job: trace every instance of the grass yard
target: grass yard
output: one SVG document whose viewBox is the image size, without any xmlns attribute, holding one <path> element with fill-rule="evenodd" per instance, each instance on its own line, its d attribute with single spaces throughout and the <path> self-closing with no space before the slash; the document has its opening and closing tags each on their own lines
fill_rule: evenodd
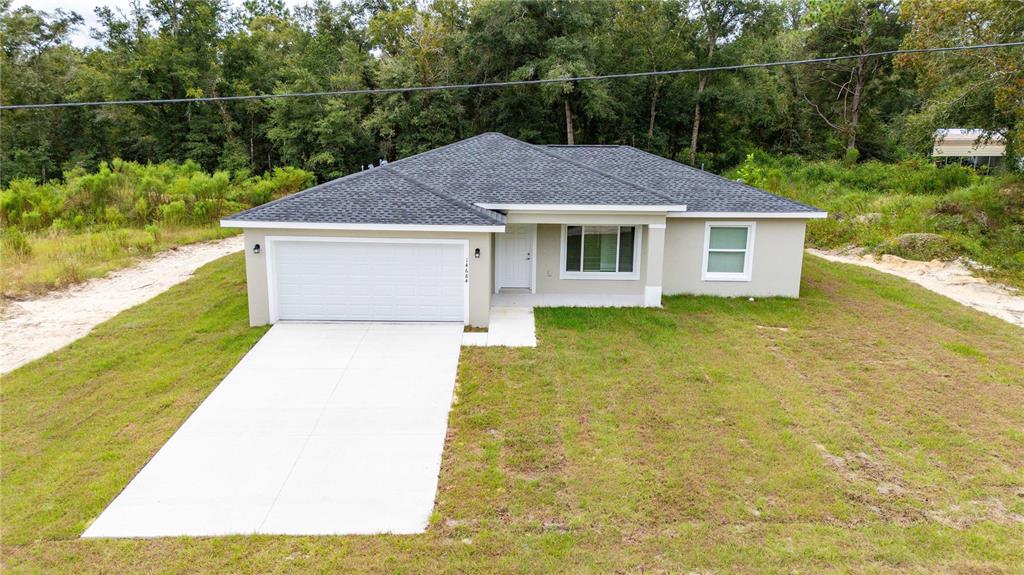
<svg viewBox="0 0 1024 575">
<path fill-rule="evenodd" d="M 465 348 L 463 352 L 435 514 L 427 533 L 416 536 L 328 537 L 239 537 L 82 541 L 78 536 L 264 331 L 247 327 L 242 256 L 234 255 L 204 267 L 193 279 L 97 328 L 89 337 L 4 377 L 2 393 L 2 566 L 5 573 L 451 572 L 456 573 L 630 572 L 771 573 L 1020 573 L 1024 561 L 1024 331 L 890 276 L 807 257 L 801 300 L 757 300 L 668 297 L 664 309 L 538 310 L 538 349 Z"/>
</svg>

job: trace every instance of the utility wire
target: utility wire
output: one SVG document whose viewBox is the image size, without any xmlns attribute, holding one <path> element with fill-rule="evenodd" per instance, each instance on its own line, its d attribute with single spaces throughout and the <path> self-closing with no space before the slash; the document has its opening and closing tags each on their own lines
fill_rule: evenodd
<svg viewBox="0 0 1024 575">
<path fill-rule="evenodd" d="M 259 100 L 282 98 L 321 97 L 373 94 L 385 94 L 483 88 L 492 88 L 514 86 L 646 77 L 725 71 L 833 62 L 854 59 L 907 54 L 950 52 L 1024 46 L 1024 41 L 982 44 L 974 45 L 892 50 L 858 54 L 808 59 L 669 70 L 541 79 L 477 83 L 327 91 L 204 97 L 100 101 L 0 105 L 0 110 L 62 108 L 122 105 L 142 105 Z"/>
</svg>

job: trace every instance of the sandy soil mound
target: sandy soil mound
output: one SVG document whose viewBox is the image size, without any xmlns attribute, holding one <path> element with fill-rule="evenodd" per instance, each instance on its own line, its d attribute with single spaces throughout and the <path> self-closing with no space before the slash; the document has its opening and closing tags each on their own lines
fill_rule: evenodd
<svg viewBox="0 0 1024 575">
<path fill-rule="evenodd" d="M 1017 289 L 997 284 L 988 283 L 985 279 L 974 276 L 970 268 L 961 261 L 950 262 L 935 260 L 927 262 L 908 260 L 892 255 L 873 256 L 854 249 L 827 251 L 808 249 L 807 252 L 831 261 L 861 265 L 904 278 L 965 305 L 1020 326 L 1024 327 L 1024 298 Z"/>
<path fill-rule="evenodd" d="M 243 239 L 241 235 L 221 240 L 184 246 L 164 251 L 132 268 L 127 268 L 64 290 L 56 291 L 36 299 L 11 302 L 4 311 L 0 323 L 0 373 L 5 373 L 62 347 L 87 334 L 95 326 L 124 310 L 144 302 L 190 277 L 197 268 L 223 256 L 239 251 L 243 248 Z"/>
</svg>

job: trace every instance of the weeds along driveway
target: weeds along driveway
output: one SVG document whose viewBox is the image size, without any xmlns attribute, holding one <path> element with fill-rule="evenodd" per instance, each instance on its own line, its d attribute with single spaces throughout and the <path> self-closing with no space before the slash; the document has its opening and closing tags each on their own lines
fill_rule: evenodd
<svg viewBox="0 0 1024 575">
<path fill-rule="evenodd" d="M 131 268 L 116 271 L 102 278 L 91 280 L 81 285 L 57 291 L 35 299 L 10 302 L 0 318 L 0 373 L 5 373 L 58 349 L 88 334 L 95 326 L 125 310 L 146 301 L 189 278 L 197 268 L 231 253 L 241 251 L 244 242 L 241 235 L 220 240 L 189 245 L 167 250 Z"/>
<path fill-rule="evenodd" d="M 463 329 L 462 324 L 346 324 L 282 324 L 274 326 L 210 395 L 83 535 L 87 537 L 143 537 L 188 535 L 261 534 L 323 535 L 423 532 L 433 508 Z"/>
</svg>

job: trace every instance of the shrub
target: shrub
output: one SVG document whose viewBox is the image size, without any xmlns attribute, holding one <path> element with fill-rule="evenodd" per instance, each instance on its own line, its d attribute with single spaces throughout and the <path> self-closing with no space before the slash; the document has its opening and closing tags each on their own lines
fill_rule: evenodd
<svg viewBox="0 0 1024 575">
<path fill-rule="evenodd" d="M 23 233 L 18 229 L 14 227 L 7 227 L 2 234 L 2 241 L 0 244 L 3 247 L 4 257 L 24 258 L 30 256 L 32 251 L 31 245 Z"/>
<path fill-rule="evenodd" d="M 117 206 L 107 206 L 104 210 L 104 221 L 109 224 L 115 227 L 123 226 L 126 222 L 126 219 Z"/>
<path fill-rule="evenodd" d="M 844 166 L 849 167 L 856 165 L 859 160 L 860 156 L 860 151 L 856 148 L 847 148 L 843 158 L 843 162 Z"/>
<path fill-rule="evenodd" d="M 883 248 L 884 252 L 908 259 L 927 261 L 935 259 L 949 259 L 955 256 L 955 251 L 949 241 L 941 235 L 929 233 L 907 233 L 899 236 L 890 242 Z"/>
<path fill-rule="evenodd" d="M 79 260 L 75 257 L 66 257 L 60 263 L 60 270 L 58 274 L 58 285 L 64 286 L 79 283 L 84 280 L 84 270 Z"/>
<path fill-rule="evenodd" d="M 204 199 L 196 202 L 193 207 L 193 218 L 196 223 L 209 223 L 217 219 L 220 215 L 220 208 L 221 200 Z"/>
<path fill-rule="evenodd" d="M 297 191 L 314 184 L 312 173 L 293 168 L 280 168 L 261 176 L 253 176 L 247 171 L 204 173 L 196 162 L 149 164 L 142 164 L 116 159 L 102 163 L 92 172 L 79 168 L 65 171 L 63 182 L 54 181 L 38 184 L 30 179 L 15 180 L 0 192 L 0 224 L 17 227 L 23 231 L 47 229 L 57 220 L 62 221 L 55 229 L 81 229 L 94 225 L 134 226 L 140 228 L 157 221 L 178 225 L 191 222 L 210 223 L 229 211 L 241 210 Z"/>
<path fill-rule="evenodd" d="M 35 230 L 43 228 L 43 216 L 36 208 L 30 211 L 22 213 L 20 217 L 20 224 L 23 229 L 28 230 Z"/>
<path fill-rule="evenodd" d="M 175 200 L 158 208 L 160 220 L 165 223 L 173 225 L 180 225 L 186 223 L 188 216 L 188 211 L 185 202 L 181 200 Z"/>
<path fill-rule="evenodd" d="M 7 189 L 0 191 L 0 223 L 7 225 L 18 225 L 25 229 L 41 229 L 46 227 L 62 212 L 64 200 L 57 187 L 49 184 L 39 185 L 28 179 L 13 180 Z M 25 214 L 31 214 L 27 222 L 22 219 Z"/>
<path fill-rule="evenodd" d="M 154 224 L 150 224 L 143 229 L 153 238 L 154 242 L 159 242 L 161 238 L 161 228 Z"/>
<path fill-rule="evenodd" d="M 135 202 L 130 213 L 132 222 L 138 225 L 144 225 L 149 220 L 150 214 L 150 207 L 149 203 L 145 197 L 139 197 Z"/>
</svg>

